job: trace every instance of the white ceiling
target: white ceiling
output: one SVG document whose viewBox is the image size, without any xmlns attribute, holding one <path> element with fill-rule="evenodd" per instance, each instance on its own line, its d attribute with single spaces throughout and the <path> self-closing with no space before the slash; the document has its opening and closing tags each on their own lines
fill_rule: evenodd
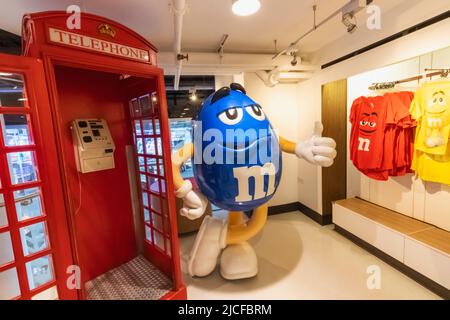
<svg viewBox="0 0 450 320">
<path fill-rule="evenodd" d="M 244 52 L 263 53 L 274 52 L 274 39 L 278 40 L 278 49 L 286 47 L 301 34 L 309 30 L 313 23 L 312 8 L 313 4 L 318 4 L 317 23 L 350 0 L 261 0 L 262 5 L 261 9 L 257 14 L 247 17 L 239 17 L 232 14 L 231 9 L 231 0 L 187 0 L 190 9 L 185 16 L 184 23 L 182 46 L 185 51 L 216 51 L 223 34 L 230 34 L 225 49 L 231 52 Z M 172 47 L 173 31 L 173 19 L 170 9 L 170 0 L 19 0 L 9 1 L 7 5 L 3 4 L 0 14 L 0 28 L 20 35 L 21 20 L 23 13 L 51 10 L 65 10 L 68 5 L 78 4 L 83 11 L 101 15 L 117 21 L 133 29 L 148 39 L 162 51 L 170 51 Z M 300 43 L 301 52 L 314 52 L 329 43 L 347 35 L 339 17 L 337 17 Z M 382 12 L 386 12 L 397 6 L 411 0 L 374 0 L 381 7 Z"/>
</svg>

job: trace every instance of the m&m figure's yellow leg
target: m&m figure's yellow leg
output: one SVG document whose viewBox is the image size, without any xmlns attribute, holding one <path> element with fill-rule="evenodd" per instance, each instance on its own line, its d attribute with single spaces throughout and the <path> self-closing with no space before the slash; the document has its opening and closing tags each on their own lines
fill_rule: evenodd
<svg viewBox="0 0 450 320">
<path fill-rule="evenodd" d="M 247 241 L 252 238 L 262 230 L 267 220 L 268 208 L 267 203 L 253 210 L 253 214 L 249 220 L 245 221 L 243 212 L 229 212 L 226 240 L 226 246 L 222 253 L 220 260 L 220 271 L 223 278 L 230 280 L 249 278 L 256 276 L 258 269 L 257 257 L 253 248 L 249 245 Z"/>
<path fill-rule="evenodd" d="M 253 237 L 262 230 L 267 220 L 268 210 L 267 204 L 265 204 L 253 210 L 253 213 L 250 219 L 246 223 L 245 221 L 243 212 L 230 212 L 228 219 L 228 226 L 227 239 L 226 241 L 227 245 L 236 244 L 241 243 L 247 241 Z"/>
</svg>

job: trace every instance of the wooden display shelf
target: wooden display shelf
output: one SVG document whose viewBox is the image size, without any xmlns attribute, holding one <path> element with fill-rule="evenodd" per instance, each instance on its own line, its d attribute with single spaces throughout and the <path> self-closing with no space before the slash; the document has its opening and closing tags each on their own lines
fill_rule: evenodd
<svg viewBox="0 0 450 320">
<path fill-rule="evenodd" d="M 410 235 L 430 229 L 435 227 L 431 225 L 391 210 L 358 198 L 350 198 L 334 202 L 339 205 L 355 212 L 367 218 L 403 234 Z"/>
<path fill-rule="evenodd" d="M 450 248 L 450 232 L 438 228 L 434 226 L 358 198 L 351 198 L 333 202 L 333 222 L 335 226 L 335 230 L 348 238 L 436 293 L 446 299 L 450 299 Z"/>
<path fill-rule="evenodd" d="M 410 237 L 416 240 L 426 244 L 449 255 L 450 255 L 450 232 L 440 229 L 436 227 L 432 227 L 432 228 L 419 232 L 410 235 Z"/>
</svg>

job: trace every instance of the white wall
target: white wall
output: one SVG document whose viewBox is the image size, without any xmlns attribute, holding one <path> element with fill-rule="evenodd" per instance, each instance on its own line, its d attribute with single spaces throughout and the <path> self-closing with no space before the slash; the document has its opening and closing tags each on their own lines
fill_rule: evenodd
<svg viewBox="0 0 450 320">
<path fill-rule="evenodd" d="M 450 27 L 450 18 L 441 22 L 418 31 L 360 55 L 323 70 L 316 73 L 313 78 L 298 85 L 299 99 L 301 106 L 298 112 L 298 129 L 299 139 L 303 139 L 310 134 L 314 121 L 321 120 L 321 86 L 332 81 L 348 78 L 352 76 L 394 64 L 450 46 L 450 38 L 448 34 Z M 319 213 L 322 213 L 321 198 L 321 169 L 309 168 L 307 164 L 299 162 L 298 200 Z M 337 57 L 346 50 L 340 43 L 336 43 L 333 48 L 326 48 L 327 52 L 334 51 Z M 355 43 L 365 43 L 365 38 L 357 33 L 349 35 Z M 402 30 L 403 26 L 391 30 L 391 34 Z"/>
<path fill-rule="evenodd" d="M 266 87 L 255 73 L 246 73 L 244 76 L 245 88 L 249 96 L 261 105 L 275 130 L 277 130 L 278 134 L 290 140 L 296 141 L 298 134 L 298 130 L 297 121 L 299 112 L 298 95 L 298 86 L 295 84 L 281 84 L 272 88 Z M 282 178 L 278 189 L 275 195 L 270 202 L 269 206 L 285 204 L 298 201 L 297 194 L 297 190 L 298 164 L 299 160 L 293 155 L 283 153 L 283 167 Z"/>
<path fill-rule="evenodd" d="M 450 210 L 445 210 L 450 204 L 450 186 L 422 181 L 411 174 L 403 177 L 395 177 L 383 182 L 368 178 L 359 172 L 350 161 L 348 152 L 347 159 L 347 197 L 359 196 L 364 199 L 415 218 L 435 225 L 450 231 Z M 355 76 L 348 79 L 348 113 L 353 101 L 360 96 L 370 94 L 368 86 L 374 82 L 393 81 L 411 77 L 423 72 L 424 68 L 448 68 L 450 64 L 450 47 L 435 52 Z M 401 85 L 407 90 L 413 90 L 418 87 L 418 81 Z M 351 127 L 348 122 L 348 135 Z"/>
</svg>

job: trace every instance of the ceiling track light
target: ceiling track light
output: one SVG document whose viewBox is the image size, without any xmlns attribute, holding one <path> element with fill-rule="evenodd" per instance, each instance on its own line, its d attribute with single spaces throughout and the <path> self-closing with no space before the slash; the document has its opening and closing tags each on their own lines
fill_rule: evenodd
<svg viewBox="0 0 450 320">
<path fill-rule="evenodd" d="M 248 16 L 256 13 L 260 9 L 261 5 L 260 1 L 258 0 L 232 0 L 232 11 L 235 15 L 242 16 Z"/>
<path fill-rule="evenodd" d="M 352 11 L 344 14 L 343 14 L 342 18 L 342 22 L 345 26 L 347 28 L 347 32 L 350 33 L 351 33 L 355 32 L 357 28 L 356 17 L 353 11 Z"/>
</svg>

